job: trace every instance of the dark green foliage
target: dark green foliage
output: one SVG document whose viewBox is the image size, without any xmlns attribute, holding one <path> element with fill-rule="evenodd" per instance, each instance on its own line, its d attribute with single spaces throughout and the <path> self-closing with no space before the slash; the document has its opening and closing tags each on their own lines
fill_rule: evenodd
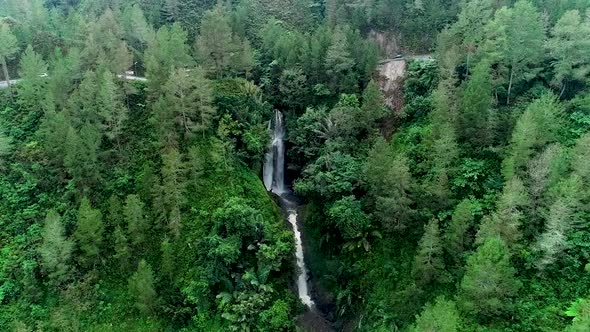
<svg viewBox="0 0 590 332">
<path fill-rule="evenodd" d="M 303 309 L 293 292 L 293 235 L 258 177 L 269 143 L 268 125 L 275 108 L 286 116 L 287 182 L 300 194 L 298 214 L 316 307 L 337 329 L 365 331 L 588 331 L 589 248 L 590 182 L 590 115 L 587 90 L 589 67 L 587 0 L 435 0 L 307 1 L 69 0 L 0 0 L 0 59 L 3 79 L 20 78 L 10 89 L 0 89 L 0 330 L 13 331 L 294 331 Z M 400 52 L 408 63 L 403 88 L 393 94 L 403 110 L 395 114 L 385 107 L 381 89 L 391 84 L 376 72 L 380 57 L 389 59 Z"/>
</svg>

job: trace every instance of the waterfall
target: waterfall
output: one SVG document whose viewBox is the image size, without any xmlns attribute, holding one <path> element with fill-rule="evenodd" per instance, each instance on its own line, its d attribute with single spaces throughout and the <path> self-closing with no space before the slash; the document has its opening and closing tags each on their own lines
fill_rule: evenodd
<svg viewBox="0 0 590 332">
<path fill-rule="evenodd" d="M 273 176 L 274 162 L 274 156 L 272 144 L 271 144 L 265 155 L 265 162 L 263 166 L 263 179 L 265 187 L 266 187 L 267 191 L 272 191 Z M 269 120 L 268 129 L 269 133 L 271 130 L 272 120 Z M 274 142 L 274 137 L 273 140 Z"/>
<path fill-rule="evenodd" d="M 288 199 L 290 192 L 285 186 L 284 180 L 285 162 L 285 155 L 284 138 L 285 132 L 282 113 L 278 109 L 275 113 L 274 119 L 269 122 L 269 131 L 271 134 L 271 143 L 265 156 L 265 161 L 263 169 L 263 178 L 266 189 L 278 195 L 286 209 L 288 217 L 288 221 L 292 226 L 294 234 L 296 249 L 295 255 L 298 268 L 297 277 L 298 296 L 303 303 L 311 309 L 314 305 L 309 292 L 308 281 L 308 273 L 305 264 L 303 246 L 301 236 L 297 222 L 297 215 L 296 204 Z"/>
<path fill-rule="evenodd" d="M 283 116 L 281 112 L 275 109 L 274 124 L 272 120 L 269 123 L 269 132 L 272 128 L 271 136 L 272 142 L 265 156 L 265 163 L 263 169 L 263 178 L 266 189 L 278 195 L 285 193 L 284 174 L 285 167 L 284 164 L 284 155 L 285 151 L 284 142 L 284 137 L 285 131 L 283 123 Z"/>
<path fill-rule="evenodd" d="M 298 295 L 301 300 L 304 304 L 310 308 L 313 308 L 314 303 L 311 299 L 308 287 L 308 280 L 307 271 L 304 260 L 303 248 L 300 231 L 298 230 L 297 219 L 297 211 L 291 208 L 288 212 L 288 221 L 292 224 L 296 245 L 296 253 L 297 265 L 299 269 L 297 279 Z"/>
</svg>

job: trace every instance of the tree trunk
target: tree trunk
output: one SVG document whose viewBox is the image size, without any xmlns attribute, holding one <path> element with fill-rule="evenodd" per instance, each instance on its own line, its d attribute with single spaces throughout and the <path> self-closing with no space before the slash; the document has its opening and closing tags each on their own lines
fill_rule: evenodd
<svg viewBox="0 0 590 332">
<path fill-rule="evenodd" d="M 466 71 L 465 76 L 468 77 L 469 77 L 469 71 L 470 57 L 470 53 L 468 50 L 467 54 L 466 65 Z"/>
<path fill-rule="evenodd" d="M 566 87 L 566 81 L 564 80 L 563 84 L 562 82 L 562 87 L 559 97 L 559 99 L 561 99 L 565 91 Z"/>
<path fill-rule="evenodd" d="M 514 71 L 511 67 L 509 83 L 507 94 L 507 105 L 510 105 L 510 98 L 513 81 Z"/>
</svg>

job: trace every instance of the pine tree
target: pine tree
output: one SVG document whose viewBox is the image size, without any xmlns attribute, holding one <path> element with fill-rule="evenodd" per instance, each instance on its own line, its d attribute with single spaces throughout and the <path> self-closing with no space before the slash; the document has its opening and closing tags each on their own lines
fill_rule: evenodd
<svg viewBox="0 0 590 332">
<path fill-rule="evenodd" d="M 354 65 L 354 61 L 349 50 L 349 45 L 345 29 L 338 25 L 334 30 L 332 35 L 331 44 L 326 53 L 325 62 L 326 73 L 331 78 L 330 85 L 333 92 L 348 92 L 343 90 L 344 85 L 343 83 L 346 79 L 347 75 L 352 72 Z"/>
<path fill-rule="evenodd" d="M 531 200 L 531 219 L 528 224 L 534 224 L 536 232 L 541 222 L 541 214 L 547 206 L 547 192 L 565 173 L 567 166 L 562 147 L 558 144 L 552 144 L 547 147 L 537 156 L 529 162 L 527 172 L 528 177 L 527 186 Z"/>
<path fill-rule="evenodd" d="M 485 39 L 485 26 L 490 20 L 493 14 L 492 0 L 468 0 L 461 2 L 461 11 L 458 16 L 457 21 L 452 28 L 453 33 L 457 36 L 466 55 L 466 75 L 468 76 L 470 73 L 472 58 Z"/>
<path fill-rule="evenodd" d="M 190 181 L 193 187 L 193 190 L 199 190 L 201 187 L 201 181 L 203 177 L 205 169 L 205 162 L 204 157 L 201 153 L 200 149 L 196 146 L 192 146 L 188 152 L 188 163 L 189 175 Z"/>
<path fill-rule="evenodd" d="M 155 288 L 154 274 L 152 268 L 143 258 L 139 263 L 137 271 L 129 278 L 129 292 L 131 296 L 135 301 L 135 307 L 143 314 L 150 314 L 154 311 L 157 301 L 157 294 Z"/>
<path fill-rule="evenodd" d="M 44 270 L 48 275 L 53 285 L 57 286 L 63 283 L 68 277 L 70 270 L 70 260 L 73 248 L 73 244 L 65 235 L 65 230 L 58 213 L 53 210 L 49 210 L 46 216 L 42 236 L 42 242 L 39 251 L 42 261 L 42 266 Z"/>
<path fill-rule="evenodd" d="M 161 27 L 157 32 L 154 39 L 149 42 L 144 57 L 149 96 L 150 101 L 155 101 L 163 94 L 162 83 L 168 81 L 170 74 L 177 68 L 187 68 L 192 64 L 193 60 L 189 53 L 189 48 L 187 42 L 187 34 L 177 23 L 170 27 L 166 26 Z"/>
<path fill-rule="evenodd" d="M 365 172 L 370 194 L 375 201 L 375 214 L 387 231 L 397 231 L 402 230 L 407 227 L 413 212 L 411 205 L 413 201 L 411 197 L 412 191 L 412 178 L 409 170 L 407 158 L 403 155 L 395 155 L 388 143 L 383 140 L 378 140 L 370 152 L 365 168 Z"/>
<path fill-rule="evenodd" d="M 162 174 L 162 183 L 160 191 L 160 202 L 162 202 L 164 217 L 172 234 L 176 237 L 180 236 L 181 220 L 181 210 L 184 206 L 186 201 L 185 197 L 186 185 L 184 173 L 185 173 L 185 167 L 180 154 L 177 150 L 173 149 L 162 156 L 163 161 Z"/>
<path fill-rule="evenodd" d="M 521 282 L 515 277 L 516 270 L 510 265 L 510 254 L 508 249 L 502 240 L 496 237 L 491 237 L 486 239 L 484 243 L 467 260 L 466 272 L 460 285 L 460 304 L 467 313 L 474 314 L 480 317 L 489 317 L 498 315 L 511 310 L 512 305 L 510 300 L 514 297 L 521 286 Z"/>
<path fill-rule="evenodd" d="M 147 219 L 144 214 L 144 205 L 137 195 L 128 195 L 126 199 L 123 211 L 124 214 L 128 232 L 131 242 L 136 248 L 141 246 L 145 240 L 150 227 Z"/>
<path fill-rule="evenodd" d="M 10 27 L 5 23 L 0 23 L 0 63 L 2 66 L 4 78 L 9 88 L 10 88 L 10 79 L 7 65 L 7 61 L 11 59 L 19 50 L 16 37 L 12 33 Z"/>
<path fill-rule="evenodd" d="M 50 58 L 50 68 L 48 80 L 49 80 L 49 94 L 58 110 L 66 106 L 67 103 L 70 98 L 70 92 L 74 89 L 74 85 L 81 75 L 81 62 L 80 51 L 76 48 L 70 48 L 66 55 L 57 47 Z"/>
<path fill-rule="evenodd" d="M 574 174 L 580 177 L 580 178 L 586 186 L 590 185 L 590 163 L 588 162 L 590 159 L 590 133 L 588 133 L 583 136 L 577 140 L 576 145 L 573 151 L 572 160 L 572 169 Z"/>
<path fill-rule="evenodd" d="M 447 300 L 443 297 L 438 297 L 433 304 L 431 303 L 427 304 L 420 315 L 416 317 L 416 323 L 410 330 L 410 332 L 455 332 L 460 330 L 461 322 L 461 318 L 454 301 Z"/>
<path fill-rule="evenodd" d="M 120 226 L 116 226 L 113 236 L 114 246 L 114 252 L 113 259 L 118 262 L 119 268 L 122 273 L 126 273 L 128 270 L 130 265 L 131 251 L 129 247 L 127 238 L 124 231 Z"/>
<path fill-rule="evenodd" d="M 89 190 L 91 186 L 97 183 L 99 179 L 98 164 L 98 153 L 100 142 L 100 134 L 95 126 L 87 123 L 82 126 L 79 134 L 74 128 L 70 127 L 67 132 L 65 148 L 64 164 L 69 173 L 72 177 L 74 182 L 83 194 Z"/>
<path fill-rule="evenodd" d="M 590 19 L 586 17 L 585 21 L 581 17 L 579 11 L 572 10 L 565 13 L 554 26 L 551 32 L 551 38 L 546 42 L 551 56 L 555 59 L 554 66 L 555 72 L 554 83 L 561 88 L 560 97 L 564 94 L 568 83 L 577 80 L 583 80 L 590 71 L 590 47 L 588 47 L 590 40 Z"/>
<path fill-rule="evenodd" d="M 174 274 L 175 267 L 174 260 L 173 249 L 172 244 L 166 236 L 162 242 L 160 247 L 161 255 L 161 270 L 164 275 L 171 279 L 173 278 Z"/>
<path fill-rule="evenodd" d="M 231 73 L 248 75 L 253 65 L 253 56 L 251 46 L 247 39 L 242 39 L 233 32 L 231 26 L 232 22 L 231 14 L 225 6 L 219 1 L 216 6 L 205 13 L 201 22 L 200 34 L 196 41 L 196 49 L 199 59 L 207 73 L 218 78 Z"/>
<path fill-rule="evenodd" d="M 563 108 L 551 94 L 546 94 L 530 103 L 525 111 L 518 120 L 512 134 L 509 156 L 503 162 L 503 175 L 507 181 L 516 175 L 525 179 L 526 167 L 535 154 L 537 150 L 546 145 L 555 141 L 563 123 Z"/>
<path fill-rule="evenodd" d="M 78 258 L 81 264 L 88 268 L 96 265 L 99 261 L 103 237 L 104 228 L 101 211 L 93 209 L 88 198 L 84 197 L 81 202 L 77 218 L 77 226 L 73 236 L 76 241 L 80 253 Z"/>
<path fill-rule="evenodd" d="M 542 270 L 548 265 L 552 264 L 557 260 L 558 256 L 567 246 L 567 234 L 573 223 L 574 210 L 571 202 L 563 198 L 558 198 L 551 206 L 545 224 L 545 230 L 540 236 L 536 244 L 535 248 L 541 255 L 540 259 L 535 262 L 538 269 Z"/>
<path fill-rule="evenodd" d="M 522 227 L 522 223 L 525 219 L 525 213 L 530 205 L 530 200 L 527 192 L 522 182 L 519 178 L 513 178 L 506 184 L 498 201 L 496 211 L 491 217 L 487 217 L 483 219 L 477 234 L 476 243 L 480 244 L 485 242 L 489 237 L 497 237 L 503 240 L 506 247 L 512 250 L 522 237 L 523 232 Z"/>
<path fill-rule="evenodd" d="M 19 65 L 19 73 L 21 80 L 19 83 L 18 90 L 19 103 L 25 110 L 29 111 L 38 112 L 42 111 L 43 103 L 47 91 L 46 89 L 48 80 L 46 76 L 47 76 L 48 67 L 42 57 L 36 53 L 30 45 L 29 45 L 21 58 Z"/>
<path fill-rule="evenodd" d="M 114 81 L 114 75 L 108 71 L 104 71 L 101 77 L 100 84 L 98 91 L 98 99 L 97 101 L 100 106 L 100 114 L 102 121 L 103 131 L 110 140 L 118 140 L 123 130 L 123 124 L 126 120 L 128 116 L 128 111 L 122 101 L 122 97 L 119 92 L 119 88 Z"/>
<path fill-rule="evenodd" d="M 448 253 L 453 259 L 454 263 L 458 266 L 462 266 L 461 262 L 465 251 L 468 250 L 473 240 L 469 234 L 469 230 L 474 223 L 474 205 L 470 199 L 463 199 L 454 209 L 451 220 L 445 231 L 445 247 Z"/>
<path fill-rule="evenodd" d="M 520 82 L 526 82 L 534 78 L 537 72 L 537 66 L 543 60 L 544 44 L 544 30 L 540 15 L 534 5 L 530 1 L 522 0 L 516 2 L 513 8 L 503 7 L 496 12 L 495 17 L 488 27 L 488 34 L 495 34 L 492 38 L 493 49 L 488 53 L 497 52 L 499 63 L 509 71 L 508 78 L 507 98 L 506 103 L 510 105 L 511 92 L 514 85 Z"/>
<path fill-rule="evenodd" d="M 472 75 L 467 82 L 460 104 L 459 128 L 460 138 L 474 146 L 487 147 L 494 141 L 493 129 L 490 124 L 492 97 L 492 88 L 489 70 L 489 64 L 482 60 L 475 68 Z"/>
<path fill-rule="evenodd" d="M 201 68 L 197 67 L 188 72 L 184 69 L 176 69 L 170 76 L 169 80 L 164 87 L 167 108 L 165 111 L 170 112 L 173 120 L 179 126 L 179 130 L 185 135 L 189 135 L 194 132 L 204 132 L 209 129 L 216 111 L 213 105 L 212 89 Z"/>
<path fill-rule="evenodd" d="M 387 115 L 388 111 L 385 105 L 384 97 L 379 88 L 378 84 L 374 80 L 370 80 L 363 92 L 362 99 L 362 107 L 361 105 L 362 115 L 359 120 L 361 123 L 365 123 L 368 127 L 373 128 L 377 122 L 383 119 Z"/>
<path fill-rule="evenodd" d="M 68 134 L 72 139 L 75 133 L 65 112 L 56 112 L 53 110 L 46 111 L 39 130 L 40 137 L 42 137 L 43 151 L 48 158 L 50 165 L 61 171 L 65 165 L 66 145 L 68 141 Z M 71 127 L 72 133 L 69 132 Z"/>
<path fill-rule="evenodd" d="M 414 264 L 414 270 L 413 272 L 419 284 L 423 285 L 427 285 L 433 282 L 443 283 L 448 281 L 448 274 L 445 270 L 443 255 L 443 245 L 441 239 L 439 227 L 439 223 L 437 219 L 432 219 L 424 228 L 424 234 L 419 242 Z"/>
</svg>

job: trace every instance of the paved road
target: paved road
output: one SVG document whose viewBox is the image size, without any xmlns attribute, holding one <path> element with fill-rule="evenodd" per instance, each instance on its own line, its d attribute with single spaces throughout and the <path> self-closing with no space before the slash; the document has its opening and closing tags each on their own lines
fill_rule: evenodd
<svg viewBox="0 0 590 332">
<path fill-rule="evenodd" d="M 3 81 L 0 81 L 0 89 L 3 89 L 8 87 L 7 83 L 4 79 Z M 10 83 L 11 85 L 16 83 L 20 80 L 10 80 Z"/>
<path fill-rule="evenodd" d="M 129 76 L 120 75 L 116 75 L 120 78 L 124 78 L 128 80 L 135 81 L 140 81 L 144 82 L 148 80 L 144 77 L 133 76 L 127 75 Z M 0 89 L 4 89 L 8 87 L 7 83 L 3 80 L 4 81 L 0 81 Z M 20 80 L 21 79 L 16 79 L 14 80 L 10 80 L 10 84 L 12 85 L 17 84 Z"/>
<path fill-rule="evenodd" d="M 412 60 L 423 61 L 433 61 L 434 59 L 432 55 L 430 54 L 426 54 L 422 55 L 412 55 L 402 56 L 394 58 L 390 58 L 381 60 L 379 62 L 380 65 L 391 62 L 396 61 L 404 61 L 408 62 Z"/>
</svg>

